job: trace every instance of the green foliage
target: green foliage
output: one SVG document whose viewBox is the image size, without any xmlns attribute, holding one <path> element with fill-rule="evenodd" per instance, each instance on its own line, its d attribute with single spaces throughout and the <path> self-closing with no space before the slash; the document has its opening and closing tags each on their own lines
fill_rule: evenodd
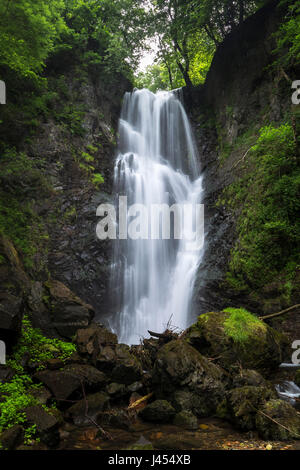
<svg viewBox="0 0 300 470">
<path fill-rule="evenodd" d="M 0 405 L 0 432 L 13 426 L 16 424 L 26 424 L 26 417 L 24 411 L 26 407 L 37 404 L 37 401 L 31 393 L 38 388 L 38 385 L 34 385 L 30 377 L 26 374 L 20 374 L 13 377 L 11 381 L 4 383 L 0 383 L 0 394 L 1 398 Z"/>
<path fill-rule="evenodd" d="M 95 168 L 93 164 L 95 160 L 95 156 L 91 155 L 92 152 L 93 153 L 95 154 L 97 152 L 98 148 L 94 146 L 90 145 L 89 144 L 88 149 L 91 153 L 90 153 L 86 152 L 82 152 L 79 156 L 75 156 L 75 160 L 76 160 L 79 166 L 89 177 L 92 183 L 98 188 L 100 184 L 101 184 L 105 181 L 104 180 L 103 176 L 99 173 L 95 173 Z"/>
<path fill-rule="evenodd" d="M 145 72 L 140 72 L 135 79 L 135 84 L 134 82 L 135 87 L 140 88 L 138 89 L 146 88 L 155 93 L 160 90 L 167 90 L 169 87 L 169 81 L 166 75 L 166 71 L 167 73 L 166 67 L 162 64 L 155 64 L 147 67 Z"/>
<path fill-rule="evenodd" d="M 104 182 L 104 180 L 103 176 L 99 173 L 94 173 L 92 180 L 93 184 L 97 187 Z"/>
<path fill-rule="evenodd" d="M 23 362 L 24 357 L 27 357 L 30 362 L 34 365 L 36 369 L 43 369 L 45 361 L 54 358 L 59 358 L 64 361 L 68 359 L 76 350 L 75 344 L 65 342 L 57 339 L 51 339 L 44 336 L 38 329 L 32 328 L 29 318 L 25 315 L 22 325 L 21 336 L 6 364 L 16 372 L 13 378 L 8 382 L 0 383 L 0 432 L 17 424 L 21 424 L 25 430 L 24 443 L 28 444 L 32 439 L 36 437 L 36 426 L 28 426 L 24 411 L 26 407 L 39 404 L 33 393 L 40 389 L 41 384 L 34 384 L 31 378 L 26 372 Z M 46 410 L 50 409 L 45 407 Z"/>
<path fill-rule="evenodd" d="M 37 432 L 37 427 L 35 423 L 34 425 L 30 426 L 25 429 L 24 436 L 24 444 L 27 445 L 31 444 L 31 443 L 34 439 L 37 443 L 38 442 L 41 440 L 38 438 L 36 438 Z"/>
<path fill-rule="evenodd" d="M 248 341 L 250 337 L 258 333 L 264 333 L 266 330 L 266 325 L 254 315 L 242 308 L 227 308 L 223 310 L 230 315 L 225 319 L 224 324 L 224 330 L 227 335 L 232 338 L 234 342 L 244 343 Z"/>
<path fill-rule="evenodd" d="M 26 77 L 37 78 L 43 67 L 46 59 L 50 52 L 53 50 L 55 41 L 65 29 L 65 24 L 61 15 L 64 7 L 64 0 L 53 0 L 50 2 L 46 0 L 20 0 L 16 1 L 2 1 L 0 4 L 0 40 L 1 44 L 0 57 L 0 64 L 8 67 L 22 76 Z"/>
<path fill-rule="evenodd" d="M 299 200 L 300 172 L 297 156 L 297 140 L 291 125 L 287 123 L 276 128 L 271 125 L 262 128 L 256 144 L 249 150 L 248 163 L 250 170 L 244 178 L 230 186 L 222 197 L 234 208 L 241 208 L 241 214 L 237 222 L 237 229 L 238 239 L 231 253 L 230 269 L 226 280 L 235 288 L 244 289 L 261 287 L 271 281 L 281 273 L 286 279 L 286 288 L 290 291 L 296 268 L 299 263 L 299 255 L 300 227 L 297 221 L 300 204 Z"/>
<path fill-rule="evenodd" d="M 62 341 L 58 339 L 51 339 L 44 336 L 38 329 L 32 328 L 29 318 L 26 315 L 23 320 L 21 336 L 11 358 L 8 360 L 8 364 L 15 370 L 21 373 L 25 370 L 22 365 L 22 359 L 25 354 L 29 358 L 30 362 L 34 363 L 36 368 L 42 369 L 44 366 L 44 362 L 52 358 L 59 358 L 62 360 L 66 360 L 76 351 L 76 347 L 74 344 Z"/>
<path fill-rule="evenodd" d="M 72 135 L 79 136 L 83 137 L 86 132 L 83 126 L 83 120 L 85 113 L 83 107 L 73 103 L 65 104 L 62 110 L 54 113 L 56 121 L 62 124 Z"/>
</svg>

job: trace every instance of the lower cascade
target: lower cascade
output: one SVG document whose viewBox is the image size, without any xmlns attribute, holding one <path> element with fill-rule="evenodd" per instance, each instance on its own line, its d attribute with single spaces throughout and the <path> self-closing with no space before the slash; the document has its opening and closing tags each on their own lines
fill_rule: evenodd
<svg viewBox="0 0 300 470">
<path fill-rule="evenodd" d="M 111 272 L 111 292 L 116 313 L 111 327 L 118 333 L 121 343 L 138 344 L 141 338 L 148 336 L 148 330 L 161 332 L 169 325 L 181 329 L 188 327 L 191 302 L 196 274 L 203 251 L 203 237 L 198 239 L 199 232 L 203 233 L 203 225 L 195 224 L 195 206 L 200 207 L 202 198 L 202 180 L 198 163 L 197 153 L 188 119 L 181 101 L 174 92 L 160 92 L 156 94 L 144 89 L 125 94 L 119 126 L 119 142 L 114 174 L 115 189 L 118 201 L 126 199 L 126 227 L 133 223 L 136 230 L 134 236 L 118 236 L 114 243 L 114 254 Z M 164 235 L 162 218 L 165 214 L 166 207 L 169 217 L 169 237 Z M 178 212 L 180 223 L 180 236 L 176 235 L 175 221 L 176 217 L 172 208 L 185 208 Z M 155 212 L 156 207 L 162 208 L 164 214 Z M 119 208 L 119 228 L 123 216 Z M 116 202 L 117 211 L 120 203 Z"/>
</svg>

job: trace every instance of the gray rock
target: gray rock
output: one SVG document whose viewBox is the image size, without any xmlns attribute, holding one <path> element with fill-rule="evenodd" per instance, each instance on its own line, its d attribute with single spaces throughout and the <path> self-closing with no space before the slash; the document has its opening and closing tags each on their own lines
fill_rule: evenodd
<svg viewBox="0 0 300 470">
<path fill-rule="evenodd" d="M 40 371 L 35 374 L 35 379 L 43 383 L 52 393 L 55 398 L 59 400 L 65 400 L 69 398 L 76 392 L 82 393 L 82 384 L 86 391 L 93 391 L 98 390 L 105 386 L 107 379 L 104 374 L 93 367 L 88 365 L 82 365 L 78 364 L 67 366 L 62 370 L 57 371 L 48 370 Z"/>
<path fill-rule="evenodd" d="M 50 447 L 55 447 L 59 444 L 60 438 L 58 429 L 59 427 L 59 420 L 53 415 L 45 411 L 42 406 L 33 406 L 26 408 L 24 412 L 27 420 L 30 425 L 36 425 L 36 429 L 41 441 Z"/>
</svg>

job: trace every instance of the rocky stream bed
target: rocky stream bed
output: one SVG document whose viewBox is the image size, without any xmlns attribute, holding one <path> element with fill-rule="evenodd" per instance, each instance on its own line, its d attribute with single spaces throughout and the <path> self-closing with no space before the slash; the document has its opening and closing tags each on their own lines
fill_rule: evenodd
<svg viewBox="0 0 300 470">
<path fill-rule="evenodd" d="M 286 356 L 289 344 L 284 336 L 253 315 L 237 309 L 229 309 L 222 312 L 213 312 L 200 316 L 196 324 L 179 334 L 170 329 L 135 346 L 119 344 L 116 336 L 102 325 L 94 323 L 77 331 L 74 340 L 77 352 L 65 361 L 58 357 L 45 361 L 42 368 L 29 361 L 24 365 L 35 383 L 43 384 L 36 390 L 37 404 L 24 409 L 27 423 L 36 427 L 38 437 L 24 444 L 24 429 L 20 423 L 15 425 L 0 434 L 0 440 L 4 449 L 65 450 L 170 449 L 300 449 L 300 415 L 296 407 L 279 398 L 273 385 L 283 379 L 292 378 L 299 385 L 299 372 L 280 372 L 278 366 Z M 9 367 L 1 366 L 0 373 L 2 382 L 8 381 L 14 373 Z M 243 320 L 241 332 L 241 314 Z"/>
</svg>

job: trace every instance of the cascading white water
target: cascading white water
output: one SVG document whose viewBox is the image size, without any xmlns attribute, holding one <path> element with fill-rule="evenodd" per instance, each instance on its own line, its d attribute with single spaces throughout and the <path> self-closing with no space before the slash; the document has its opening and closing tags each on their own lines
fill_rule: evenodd
<svg viewBox="0 0 300 470">
<path fill-rule="evenodd" d="M 126 93 L 119 125 L 119 144 L 115 167 L 115 188 L 117 196 L 126 195 L 128 207 L 133 204 L 142 204 L 148 208 L 155 204 L 197 204 L 201 203 L 202 184 L 198 166 L 197 156 L 188 119 L 182 104 L 173 93 L 161 92 L 154 94 L 145 89 Z M 182 231 L 188 235 L 182 239 L 136 239 L 116 240 L 114 250 L 114 259 L 112 267 L 111 290 L 117 313 L 112 326 L 119 336 L 120 341 L 130 344 L 138 344 L 141 337 L 147 337 L 149 329 L 153 331 L 163 331 L 171 318 L 172 325 L 182 329 L 188 327 L 188 316 L 197 268 L 201 260 L 202 248 L 201 244 L 194 250 L 187 249 L 188 238 L 191 234 L 193 214 L 184 217 Z M 152 225 L 160 222 L 151 220 Z"/>
</svg>

